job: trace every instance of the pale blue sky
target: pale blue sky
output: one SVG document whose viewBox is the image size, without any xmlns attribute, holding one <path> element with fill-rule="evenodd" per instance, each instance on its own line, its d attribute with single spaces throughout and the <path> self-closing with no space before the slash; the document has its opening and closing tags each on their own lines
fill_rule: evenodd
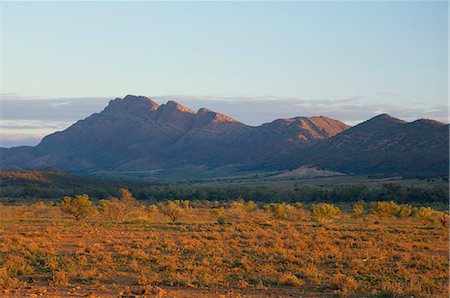
<svg viewBox="0 0 450 298">
<path fill-rule="evenodd" d="M 279 100 L 281 104 L 298 101 L 298 110 L 291 105 L 284 111 L 258 117 L 258 107 L 239 114 L 241 121 L 256 124 L 278 117 L 307 116 L 311 114 L 324 114 L 353 123 L 380 112 L 386 112 L 409 119 L 425 117 L 447 120 L 447 43 L 448 37 L 447 2 L 428 2 L 182 2 L 3 2 L 2 19 L 3 38 L 2 45 L 2 100 L 78 98 L 91 98 L 104 104 L 105 98 L 123 97 L 128 93 L 158 97 L 193 98 L 213 106 L 223 98 L 234 98 L 237 112 L 240 97 L 260 103 L 261 98 Z M 304 102 L 320 105 L 317 109 L 305 109 Z M 323 101 L 331 103 L 323 105 L 324 112 L 318 108 Z M 3 112 L 1 118 L 8 121 L 8 113 Z M 43 115 L 41 121 L 53 119 Z M 74 118 L 88 115 L 75 113 Z M 359 119 L 353 114 L 361 110 Z M 341 103 L 358 102 L 348 106 Z M 331 112 L 325 107 L 335 107 Z M 355 111 L 350 118 L 352 106 Z"/>
</svg>

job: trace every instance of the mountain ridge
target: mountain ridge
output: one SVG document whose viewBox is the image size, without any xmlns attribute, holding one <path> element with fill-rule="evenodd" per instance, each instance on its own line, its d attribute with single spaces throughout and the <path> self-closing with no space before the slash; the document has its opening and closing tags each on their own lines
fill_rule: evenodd
<svg viewBox="0 0 450 298">
<path fill-rule="evenodd" d="M 77 173 L 139 171 L 157 171 L 182 167 L 196 167 L 206 171 L 223 167 L 233 167 L 238 171 L 281 169 L 293 169 L 305 165 L 314 165 L 322 168 L 345 173 L 366 173 L 420 171 L 427 168 L 442 174 L 448 167 L 448 155 L 444 153 L 448 147 L 448 124 L 422 118 L 409 123 L 386 114 L 381 114 L 351 128 L 341 121 L 322 116 L 279 119 L 257 126 L 249 126 L 226 115 L 204 108 L 194 111 L 174 101 L 160 104 L 145 96 L 126 95 L 123 99 L 115 98 L 100 112 L 78 121 L 65 130 L 48 135 L 36 147 L 19 147 L 0 150 L 2 167 L 19 167 L 33 169 L 52 167 Z"/>
</svg>

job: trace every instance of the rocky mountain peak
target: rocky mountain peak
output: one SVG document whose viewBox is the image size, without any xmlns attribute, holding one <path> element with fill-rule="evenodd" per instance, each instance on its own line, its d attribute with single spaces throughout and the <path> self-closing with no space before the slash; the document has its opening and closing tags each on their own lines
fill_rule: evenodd
<svg viewBox="0 0 450 298">
<path fill-rule="evenodd" d="M 159 104 L 158 104 L 148 97 L 142 96 L 127 95 L 123 98 L 116 98 L 110 101 L 108 106 L 106 107 L 105 111 L 118 112 L 130 112 L 134 114 L 137 114 L 150 111 L 154 111 L 159 108 Z"/>
<path fill-rule="evenodd" d="M 177 111 L 188 113 L 195 114 L 195 112 L 188 108 L 182 105 L 175 101 L 171 100 L 166 103 L 166 104 L 161 106 L 161 108 L 164 108 L 164 110 L 171 110 L 169 111 L 175 110 L 179 110 Z"/>
</svg>

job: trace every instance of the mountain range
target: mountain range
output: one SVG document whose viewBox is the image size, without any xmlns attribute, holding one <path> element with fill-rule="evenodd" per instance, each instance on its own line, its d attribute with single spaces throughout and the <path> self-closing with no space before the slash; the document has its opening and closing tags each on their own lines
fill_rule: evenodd
<svg viewBox="0 0 450 298">
<path fill-rule="evenodd" d="M 214 175 L 226 175 L 256 171 L 275 171 L 292 170 L 306 165 L 348 174 L 395 174 L 428 173 L 447 176 L 449 161 L 448 149 L 449 143 L 449 125 L 431 120 L 421 119 L 411 123 L 383 114 L 352 127 L 340 121 L 321 116 L 280 119 L 254 127 L 247 125 L 227 116 L 204 108 L 194 111 L 172 100 L 160 105 L 147 97 L 129 95 L 110 101 L 105 109 L 73 124 L 65 130 L 48 135 L 35 147 L 26 146 L 0 149 L 2 169 L 10 168 L 27 169 L 55 168 L 75 173 L 114 176 L 123 173 L 133 174 L 158 175 L 164 172 L 178 173 L 181 177 L 205 172 Z"/>
</svg>

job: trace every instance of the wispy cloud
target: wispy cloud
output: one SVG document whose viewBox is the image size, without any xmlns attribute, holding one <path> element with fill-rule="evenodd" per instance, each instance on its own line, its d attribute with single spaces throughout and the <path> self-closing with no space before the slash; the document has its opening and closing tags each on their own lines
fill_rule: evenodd
<svg viewBox="0 0 450 298">
<path fill-rule="evenodd" d="M 205 107 L 230 116 L 249 125 L 258 125 L 279 118 L 288 118 L 298 116 L 313 116 L 322 115 L 337 119 L 351 125 L 357 124 L 381 113 L 387 113 L 399 118 L 410 121 L 420 118 L 429 118 L 448 123 L 448 106 L 429 107 L 420 103 L 413 103 L 408 106 L 398 105 L 389 103 L 389 98 L 398 95 L 385 92 L 381 92 L 371 97 L 359 95 L 355 96 L 329 99 L 316 98 L 312 99 L 287 98 L 272 96 L 249 97 L 237 96 L 187 96 L 183 95 L 149 96 L 159 103 L 164 103 L 168 100 L 175 100 L 192 109 L 197 109 Z M 87 117 L 93 113 L 99 112 L 104 109 L 111 98 L 64 98 L 42 99 L 30 97 L 21 97 L 11 94 L 2 94 L 0 101 L 0 117 L 1 121 L 0 146 L 5 147 L 24 145 L 36 145 L 46 135 L 66 128 L 76 121 Z"/>
</svg>

